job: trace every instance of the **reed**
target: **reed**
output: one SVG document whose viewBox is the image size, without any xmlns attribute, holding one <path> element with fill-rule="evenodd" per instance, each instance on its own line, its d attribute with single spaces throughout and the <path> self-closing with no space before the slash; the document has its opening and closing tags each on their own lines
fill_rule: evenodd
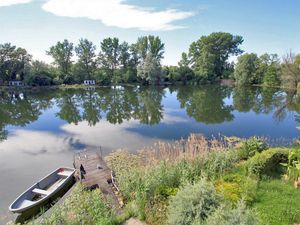
<svg viewBox="0 0 300 225">
<path fill-rule="evenodd" d="M 163 161 L 171 163 L 176 163 L 182 160 L 192 161 L 199 158 L 206 158 L 210 152 L 219 151 L 226 151 L 230 148 L 232 148 L 237 145 L 241 140 L 237 138 L 220 138 L 213 137 L 210 139 L 205 138 L 203 135 L 196 134 L 192 134 L 186 139 L 181 139 L 171 143 L 165 142 L 158 142 L 153 146 L 142 150 L 138 152 L 138 157 L 141 161 L 139 163 L 145 166 L 151 166 L 156 165 Z"/>
</svg>

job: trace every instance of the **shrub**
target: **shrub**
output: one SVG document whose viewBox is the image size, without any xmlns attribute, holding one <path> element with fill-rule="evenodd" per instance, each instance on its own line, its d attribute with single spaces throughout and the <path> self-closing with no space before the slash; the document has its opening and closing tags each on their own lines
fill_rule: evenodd
<svg viewBox="0 0 300 225">
<path fill-rule="evenodd" d="M 220 202 L 220 198 L 217 194 L 213 185 L 203 178 L 197 183 L 193 185 L 189 184 L 185 186 L 185 187 L 178 191 L 177 195 L 171 198 L 170 203 L 168 209 L 168 223 L 174 225 L 186 225 L 190 224 L 195 220 L 199 221 L 203 221 L 218 207 Z"/>
<path fill-rule="evenodd" d="M 166 223 L 167 205 L 168 202 L 164 199 L 158 198 L 160 197 L 157 197 L 153 199 L 148 201 L 145 207 L 146 219 L 146 223 L 149 224 L 164 224 Z"/>
<path fill-rule="evenodd" d="M 216 150 L 211 152 L 210 152 L 207 157 L 207 159 L 204 164 L 204 170 L 206 174 L 210 179 L 214 179 L 220 177 L 224 172 L 225 171 L 232 168 L 236 160 L 235 155 L 231 153 L 234 153 L 232 152 L 223 150 L 223 151 Z"/>
<path fill-rule="evenodd" d="M 286 167 L 286 172 L 285 177 L 287 180 L 291 180 L 293 181 L 298 180 L 298 179 L 300 176 L 300 151 L 296 151 L 296 150 L 293 151 L 291 150 L 288 155 L 288 162 L 286 163 L 282 163 L 283 166 Z"/>
<path fill-rule="evenodd" d="M 253 156 L 258 152 L 261 152 L 267 149 L 268 147 L 267 143 L 262 139 L 257 137 L 253 137 L 251 138 L 246 140 L 241 143 L 241 145 L 238 150 L 238 157 L 241 159 L 245 159 L 245 160 Z"/>
<path fill-rule="evenodd" d="M 222 194 L 225 199 L 233 203 L 236 203 L 242 199 L 249 204 L 253 202 L 255 198 L 258 184 L 257 180 L 248 176 L 244 176 L 239 174 L 229 174 L 231 175 L 224 176 L 222 180 L 217 181 L 215 184 L 217 191 Z"/>
<path fill-rule="evenodd" d="M 231 208 L 230 206 L 224 205 L 221 206 L 208 217 L 204 224 L 209 225 L 258 225 L 259 223 L 257 216 L 255 212 L 247 208 L 244 202 L 240 201 L 237 205 L 237 207 L 235 208 Z M 195 221 L 193 225 L 194 225 L 198 224 Z"/>
<path fill-rule="evenodd" d="M 257 175 L 261 177 L 262 175 L 271 176 L 277 175 L 281 173 L 282 167 L 280 163 L 286 163 L 288 160 L 288 155 L 290 150 L 288 149 L 276 148 L 278 149 L 270 149 L 260 153 L 258 153 L 250 159 L 248 160 L 247 165 L 248 169 L 248 173 L 251 174 Z"/>
<path fill-rule="evenodd" d="M 237 202 L 240 198 L 241 200 L 242 190 L 240 184 L 236 182 L 228 182 L 220 180 L 221 181 L 217 181 L 215 185 L 218 192 L 222 194 L 225 199 L 231 202 Z"/>
<path fill-rule="evenodd" d="M 47 217 L 43 218 L 39 223 L 44 225 L 51 224 L 64 224 L 68 225 L 85 224 L 113 225 L 118 224 L 117 218 L 107 203 L 104 199 L 100 190 L 90 191 L 85 191 L 81 185 L 78 185 L 74 190 L 71 195 L 67 198 L 63 205 L 58 206 L 53 209 L 53 212 L 49 218 Z"/>
</svg>

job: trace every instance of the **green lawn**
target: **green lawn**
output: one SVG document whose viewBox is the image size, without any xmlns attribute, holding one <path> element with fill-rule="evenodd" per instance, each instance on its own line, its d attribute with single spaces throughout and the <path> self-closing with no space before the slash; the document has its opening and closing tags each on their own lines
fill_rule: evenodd
<svg viewBox="0 0 300 225">
<path fill-rule="evenodd" d="M 253 206 L 257 211 L 261 219 L 262 225 L 292 225 L 295 223 L 300 223 L 300 189 L 295 189 L 293 185 L 284 183 L 281 179 L 276 179 L 274 180 L 264 180 L 260 181 L 258 190 L 257 191 L 257 197 L 255 201 Z"/>
</svg>

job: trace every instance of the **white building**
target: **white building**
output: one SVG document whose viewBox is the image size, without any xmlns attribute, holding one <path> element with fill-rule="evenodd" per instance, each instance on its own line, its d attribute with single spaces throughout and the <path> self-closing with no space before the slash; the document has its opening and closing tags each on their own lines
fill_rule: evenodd
<svg viewBox="0 0 300 225">
<path fill-rule="evenodd" d="M 24 83 L 21 81 L 9 81 L 9 86 L 24 86 Z"/>
<path fill-rule="evenodd" d="M 84 85 L 88 85 L 86 86 L 91 85 L 95 85 L 96 84 L 95 80 L 84 80 Z"/>
</svg>

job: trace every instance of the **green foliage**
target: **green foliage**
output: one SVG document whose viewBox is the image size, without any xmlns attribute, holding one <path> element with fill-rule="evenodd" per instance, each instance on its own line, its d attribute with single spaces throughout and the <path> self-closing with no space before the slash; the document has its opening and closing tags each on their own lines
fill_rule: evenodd
<svg viewBox="0 0 300 225">
<path fill-rule="evenodd" d="M 83 186 L 82 188 L 79 184 L 72 193 L 66 200 L 63 205 L 57 207 L 53 209 L 53 212 L 50 217 L 46 217 L 42 219 L 39 223 L 44 225 L 57 224 L 75 225 L 86 224 L 114 225 L 118 224 L 116 216 L 109 206 L 105 201 L 100 191 L 99 190 L 91 191 L 91 192 L 83 190 Z"/>
<path fill-rule="evenodd" d="M 243 85 L 262 84 L 265 86 L 280 86 L 280 63 L 277 54 L 264 54 L 259 57 L 253 53 L 251 54 L 245 54 L 239 57 L 238 56 L 238 61 L 234 73 L 234 77 L 238 85 Z"/>
<path fill-rule="evenodd" d="M 262 82 L 264 86 L 279 86 L 280 84 L 281 69 L 280 65 L 280 61 L 277 54 L 265 54 L 260 57 L 260 73 L 264 74 L 263 75 L 263 80 Z"/>
<path fill-rule="evenodd" d="M 255 199 L 258 185 L 258 181 L 255 177 L 247 175 L 247 171 L 246 164 L 248 163 L 242 162 L 238 164 L 234 167 L 234 168 L 224 174 L 219 181 L 216 182 L 216 189 L 223 195 L 225 199 L 233 203 L 235 203 L 240 200 L 243 200 L 250 205 Z"/>
<path fill-rule="evenodd" d="M 259 65 L 259 59 L 257 55 L 253 53 L 249 54 L 245 54 L 241 56 L 238 57 L 238 61 L 235 69 L 234 76 L 235 80 L 238 85 L 244 85 L 257 84 L 261 83 L 262 79 L 261 75 L 257 72 Z"/>
<path fill-rule="evenodd" d="M 153 58 L 157 59 L 159 61 L 163 58 L 165 46 L 164 44 L 158 36 L 154 37 L 156 36 L 148 35 L 150 36 L 145 36 L 138 38 L 138 40 L 134 47 L 136 50 L 138 54 L 139 59 L 142 61 L 146 60 L 147 55 L 151 54 Z"/>
<path fill-rule="evenodd" d="M 54 72 L 53 69 L 51 71 L 51 67 L 45 63 L 40 61 L 33 61 L 31 64 L 30 69 L 28 73 L 25 77 L 25 80 L 26 84 L 33 86 L 48 86 L 53 84 L 53 77 L 52 73 Z"/>
<path fill-rule="evenodd" d="M 23 81 L 25 76 L 28 72 L 29 66 L 29 64 L 31 60 L 31 55 L 29 55 L 25 49 L 14 46 L 9 43 L 4 43 L 6 44 L 0 44 L 0 80 L 5 81 L 19 80 Z"/>
<path fill-rule="evenodd" d="M 60 70 L 60 79 L 64 81 L 66 84 L 73 83 L 69 81 L 71 80 L 70 75 L 72 63 L 73 49 L 74 51 L 73 43 L 72 43 L 67 40 L 62 41 L 64 42 L 59 42 L 54 46 L 50 47 L 50 50 L 46 53 L 51 56 L 52 56 L 54 60 L 54 64 L 57 65 Z"/>
<path fill-rule="evenodd" d="M 75 51 L 77 55 L 78 59 L 78 66 L 82 75 L 84 79 L 82 80 L 90 80 L 94 78 L 94 73 L 96 69 L 96 60 L 95 62 L 96 53 L 95 55 L 96 46 L 91 42 L 86 39 L 80 39 L 77 47 L 75 47 Z"/>
<path fill-rule="evenodd" d="M 248 171 L 251 175 L 252 174 L 260 176 L 260 177 L 264 175 L 269 176 L 277 176 L 282 173 L 282 170 L 281 163 L 287 163 L 288 159 L 289 149 L 279 148 L 275 148 L 277 149 L 270 149 L 256 154 L 251 158 L 247 161 Z"/>
<path fill-rule="evenodd" d="M 298 180 L 298 179 L 300 176 L 300 151 L 298 150 L 291 150 L 288 155 L 288 162 L 286 163 L 282 163 L 283 166 L 286 167 L 287 171 L 286 176 L 288 179 L 293 181 Z"/>
<path fill-rule="evenodd" d="M 228 57 L 234 55 L 238 55 L 242 53 L 242 51 L 239 47 L 243 42 L 243 38 L 240 36 L 235 36 L 231 34 L 222 32 L 217 32 L 211 34 L 207 36 L 203 36 L 197 41 L 192 43 L 189 50 L 189 55 L 191 59 L 191 63 L 196 77 L 199 82 L 214 82 L 222 78 L 224 74 L 225 70 L 228 66 Z"/>
<path fill-rule="evenodd" d="M 258 218 L 257 220 L 257 215 L 253 210 L 247 209 L 246 205 L 243 201 L 239 201 L 241 202 L 238 202 L 237 206 L 233 208 L 232 209 L 230 205 L 222 205 L 215 211 L 209 216 L 205 222 L 206 225 L 258 225 L 259 223 Z M 196 222 L 196 223 L 192 224 L 195 225 L 200 224 Z"/>
<path fill-rule="evenodd" d="M 160 84 L 162 79 L 162 74 L 160 62 L 150 53 L 146 55 L 145 61 L 144 61 L 138 66 L 137 71 L 137 76 L 147 83 L 154 84 Z"/>
<path fill-rule="evenodd" d="M 99 55 L 99 62 L 102 67 L 109 75 L 112 80 L 114 79 L 115 73 L 116 70 L 119 64 L 118 57 L 119 59 L 120 53 L 120 48 L 119 39 L 117 38 L 105 38 L 101 43 L 101 51 Z"/>
<path fill-rule="evenodd" d="M 242 193 L 243 193 L 242 190 L 241 186 L 239 182 L 228 182 L 220 180 L 221 181 L 216 182 L 215 187 L 216 185 L 216 190 L 227 200 L 231 202 L 236 202 L 241 199 Z"/>
<path fill-rule="evenodd" d="M 225 151 L 221 151 L 217 150 L 212 152 L 207 156 L 207 160 L 205 161 L 203 170 L 207 176 L 208 177 L 213 180 L 214 179 L 219 178 L 226 170 L 231 169 L 236 161 L 236 157 L 233 153 L 235 152 Z"/>
<path fill-rule="evenodd" d="M 237 153 L 239 158 L 244 160 L 249 158 L 253 156 L 257 153 L 259 153 L 269 148 L 268 147 L 268 146 L 264 139 L 257 137 L 254 136 L 241 142 L 241 146 L 238 148 L 238 152 Z"/>
<path fill-rule="evenodd" d="M 195 221 L 203 221 L 219 206 L 220 202 L 220 198 L 217 194 L 212 184 L 205 179 L 201 179 L 199 182 L 193 185 L 189 184 L 184 187 L 178 191 L 177 195 L 171 198 L 168 209 L 168 223 L 174 225 L 188 225 Z"/>
<path fill-rule="evenodd" d="M 186 53 L 182 53 L 182 59 L 179 61 L 178 66 L 167 66 L 163 67 L 163 72 L 165 77 L 167 81 L 172 82 L 181 82 L 184 84 L 188 83 L 190 81 L 194 78 L 194 74 L 192 69 L 190 67 L 190 61 Z"/>
</svg>

